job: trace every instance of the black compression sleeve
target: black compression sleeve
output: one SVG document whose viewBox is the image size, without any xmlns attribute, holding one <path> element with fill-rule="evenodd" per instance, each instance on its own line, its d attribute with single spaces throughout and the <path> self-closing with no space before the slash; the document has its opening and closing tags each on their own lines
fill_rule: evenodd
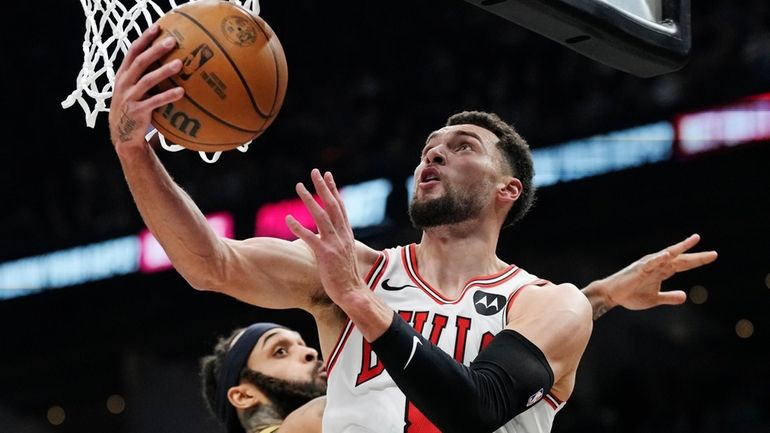
<svg viewBox="0 0 770 433">
<path fill-rule="evenodd" d="M 553 373 L 541 350 L 517 332 L 510 330 L 501 331 L 467 368 L 419 334 L 396 313 L 388 330 L 379 338 L 370 344 L 395 382 L 408 399 L 435 425 L 445 433 L 458 432 L 492 432 L 539 400 L 553 385 Z"/>
</svg>

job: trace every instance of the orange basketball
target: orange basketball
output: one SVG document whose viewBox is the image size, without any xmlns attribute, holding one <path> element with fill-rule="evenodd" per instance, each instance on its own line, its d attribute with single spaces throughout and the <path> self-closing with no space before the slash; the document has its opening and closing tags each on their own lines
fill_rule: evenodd
<svg viewBox="0 0 770 433">
<path fill-rule="evenodd" d="M 287 65 L 282 45 L 269 25 L 262 19 L 236 4 L 218 0 L 203 0 L 182 5 L 168 12 L 157 21 L 162 31 L 155 44 L 170 35 L 176 39 L 177 47 L 161 60 L 164 64 L 174 59 L 183 60 L 181 72 L 157 86 L 160 91 L 177 86 L 183 87 L 186 91 L 182 99 L 155 110 L 152 116 L 152 122 L 168 141 L 193 150 L 211 152 L 230 150 L 259 136 L 272 123 L 282 106 L 287 86 Z"/>
</svg>

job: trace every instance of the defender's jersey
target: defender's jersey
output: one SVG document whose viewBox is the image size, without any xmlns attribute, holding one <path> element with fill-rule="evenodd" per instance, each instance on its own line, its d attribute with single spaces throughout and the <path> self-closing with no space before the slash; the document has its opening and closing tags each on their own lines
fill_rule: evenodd
<svg viewBox="0 0 770 433">
<path fill-rule="evenodd" d="M 458 299 L 446 299 L 419 276 L 414 245 L 384 250 L 366 277 L 366 282 L 375 293 L 426 338 L 467 366 L 498 332 L 505 328 L 508 311 L 520 288 L 529 285 L 543 285 L 545 281 L 513 265 L 493 275 L 477 277 L 468 281 Z M 431 433 L 439 432 L 405 397 L 356 327 L 348 320 L 327 362 L 328 375 L 327 402 L 323 418 L 323 432 L 328 433 Z M 565 404 L 548 393 L 539 400 L 533 395 L 533 405 L 500 428 L 496 433 L 545 433 L 550 431 L 555 414 Z"/>
</svg>

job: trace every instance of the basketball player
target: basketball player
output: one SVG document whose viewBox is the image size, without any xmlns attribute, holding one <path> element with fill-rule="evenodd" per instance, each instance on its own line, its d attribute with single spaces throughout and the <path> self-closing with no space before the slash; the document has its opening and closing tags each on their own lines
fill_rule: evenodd
<svg viewBox="0 0 770 433">
<path fill-rule="evenodd" d="M 258 306 L 275 309 L 302 308 L 314 316 L 329 376 L 328 399 L 323 421 L 324 432 L 438 431 L 412 403 L 443 429 L 458 418 L 484 421 L 468 431 L 549 431 L 553 416 L 572 392 L 577 365 L 591 332 L 591 318 L 617 305 L 635 309 L 685 302 L 684 292 L 660 292 L 661 282 L 676 273 L 714 261 L 716 252 L 684 254 L 700 240 L 697 234 L 658 253 L 646 256 L 610 278 L 595 281 L 581 291 L 569 284 L 554 284 L 500 260 L 495 254 L 500 229 L 524 216 L 532 200 L 532 161 L 526 144 L 511 128 L 493 116 L 482 113 L 461 115 L 430 135 L 415 174 L 416 189 L 410 213 L 415 225 L 424 229 L 421 243 L 378 252 L 353 239 L 331 175 L 312 170 L 311 178 L 327 210 L 315 207 L 309 193 L 300 183 L 296 190 L 316 219 L 320 236 L 304 231 L 293 218 L 286 222 L 299 239 L 293 242 L 270 238 L 235 240 L 218 237 L 188 195 L 172 179 L 144 138 L 152 111 L 184 96 L 181 87 L 150 96 L 147 91 L 182 68 L 177 61 L 148 72 L 149 67 L 175 45 L 172 39 L 151 45 L 158 32 L 153 26 L 132 44 L 116 76 L 110 116 L 111 137 L 126 179 L 142 218 L 166 251 L 178 272 L 196 289 L 217 291 Z M 433 385 L 457 386 L 461 396 L 479 404 L 463 405 L 442 387 L 431 391 L 443 409 L 424 401 L 425 384 L 412 373 L 427 364 Z M 440 356 L 449 353 L 451 364 Z"/>
<path fill-rule="evenodd" d="M 304 433 L 321 432 L 321 419 L 325 403 L 326 374 L 316 350 L 307 346 L 297 332 L 273 323 L 256 323 L 247 327 L 235 330 L 226 338 L 220 338 L 212 354 L 201 358 L 201 376 L 204 396 L 210 410 L 226 427 L 228 433 L 271 433 L 279 430 L 283 433 Z"/>
</svg>

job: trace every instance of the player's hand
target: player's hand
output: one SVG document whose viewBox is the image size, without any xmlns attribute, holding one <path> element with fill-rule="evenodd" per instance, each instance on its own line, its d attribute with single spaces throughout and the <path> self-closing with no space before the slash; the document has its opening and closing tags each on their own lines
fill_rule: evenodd
<svg viewBox="0 0 770 433">
<path fill-rule="evenodd" d="M 148 144 L 144 137 L 149 128 L 152 110 L 180 99 L 185 91 L 180 87 L 172 88 L 154 95 L 148 95 L 149 91 L 164 80 L 180 71 L 182 64 L 178 59 L 156 69 L 149 68 L 176 46 L 176 41 L 169 37 L 153 45 L 160 32 L 158 26 L 154 24 L 132 43 L 116 73 L 109 115 L 110 137 L 119 153 L 132 149 L 143 148 Z"/>
<path fill-rule="evenodd" d="M 302 183 L 296 184 L 296 191 L 313 218 L 318 230 L 317 235 L 303 226 L 291 215 L 287 216 L 286 222 L 290 230 L 310 247 L 315 255 L 320 277 L 328 296 L 338 305 L 342 307 L 348 299 L 346 295 L 354 295 L 361 290 L 369 292 L 358 271 L 355 250 L 355 240 L 342 200 L 331 173 L 327 172 L 322 176 L 319 170 L 313 169 L 311 173 L 312 182 L 323 206 L 318 203 Z"/>
<path fill-rule="evenodd" d="M 681 290 L 661 291 L 662 282 L 679 272 L 690 270 L 713 262 L 717 257 L 716 251 L 711 251 L 692 253 L 685 253 L 700 241 L 699 234 L 694 234 L 689 237 L 656 253 L 649 254 L 639 259 L 620 271 L 604 279 L 605 289 L 605 304 L 608 309 L 618 305 L 633 310 L 641 310 L 663 305 L 676 305 L 684 303 L 687 295 Z"/>
</svg>

